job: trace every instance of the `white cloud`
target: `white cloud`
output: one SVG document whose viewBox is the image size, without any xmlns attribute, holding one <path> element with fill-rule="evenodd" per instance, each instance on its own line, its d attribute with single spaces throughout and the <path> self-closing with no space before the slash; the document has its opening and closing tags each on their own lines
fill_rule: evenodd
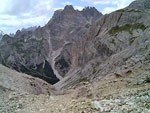
<svg viewBox="0 0 150 113">
<path fill-rule="evenodd" d="M 110 4 L 112 2 L 108 1 L 96 1 L 92 3 L 96 5 L 101 4 Z"/>
<path fill-rule="evenodd" d="M 107 5 L 102 11 L 103 14 L 108 13 L 109 13 L 118 9 L 119 9 L 123 8 L 127 6 L 133 1 L 135 0 L 80 0 L 80 1 L 92 3 L 94 5 Z"/>
<path fill-rule="evenodd" d="M 58 7 L 60 8 L 54 8 L 54 11 L 59 10 L 65 9 L 62 7 Z"/>
<path fill-rule="evenodd" d="M 133 1 L 135 0 L 120 0 L 115 2 L 117 3 L 116 4 L 118 9 L 123 8 L 127 6 Z"/>
<path fill-rule="evenodd" d="M 23 18 L 23 19 L 19 17 L 15 16 L 3 15 L 1 15 L 0 18 L 0 29 L 6 32 L 6 33 L 18 31 L 16 30 L 21 29 L 24 27 L 24 28 L 38 25 L 45 25 L 43 24 L 47 23 L 48 19 L 46 16 L 39 16 L 32 18 L 34 17 Z M 1 16 L 2 16 L 4 17 L 2 19 Z"/>
<path fill-rule="evenodd" d="M 89 2 L 96 5 L 99 4 L 112 4 L 121 5 L 122 7 L 122 5 L 126 6 L 127 5 L 133 1 L 135 0 L 79 0 L 85 2 Z"/>
<path fill-rule="evenodd" d="M 108 7 L 104 8 L 105 9 L 101 12 L 104 14 L 107 14 L 116 10 L 118 9 L 114 7 Z"/>
<path fill-rule="evenodd" d="M 19 28 L 28 27 L 38 25 L 44 25 L 49 20 L 51 15 L 53 11 L 53 8 L 54 0 L 0 0 L 1 7 L 0 8 L 0 29 L 4 30 L 4 32 L 13 32 Z M 7 31 L 6 29 L 7 27 Z"/>
<path fill-rule="evenodd" d="M 0 5 L 1 3 L 0 8 L 0 13 L 5 12 L 7 10 L 9 9 L 5 7 L 10 7 L 9 4 L 9 0 L 0 0 Z"/>
<path fill-rule="evenodd" d="M 66 2 L 62 2 L 61 4 L 63 7 L 54 8 L 54 11 L 61 9 L 63 9 L 64 6 L 68 5 L 72 5 L 72 3 L 68 1 Z M 84 7 L 80 6 L 74 6 L 73 5 L 74 9 L 81 11 Z"/>
<path fill-rule="evenodd" d="M 103 9 L 102 13 L 104 14 L 112 12 L 119 9 L 124 8 L 129 5 L 132 1 L 135 1 L 133 0 L 117 0 L 119 1 L 115 1 L 111 4 L 117 5 L 114 7 L 109 7 L 109 6 Z"/>
<path fill-rule="evenodd" d="M 1 7 L 0 9 L 0 13 L 3 13 L 11 15 L 22 15 L 24 13 L 31 13 L 35 15 L 37 14 L 37 12 L 41 13 L 42 15 L 41 11 L 45 13 L 45 12 L 50 10 L 52 8 L 54 0 L 0 0 Z"/>
<path fill-rule="evenodd" d="M 75 9 L 80 11 L 83 10 L 84 7 L 78 6 L 74 6 L 74 10 Z"/>
<path fill-rule="evenodd" d="M 72 5 L 72 3 L 68 1 L 66 2 L 65 2 L 60 3 L 64 6 L 68 5 Z"/>
<path fill-rule="evenodd" d="M 79 11 L 83 10 L 84 7 L 78 6 L 73 6 L 75 10 L 79 10 Z M 59 8 L 54 8 L 54 11 L 59 10 L 63 10 L 65 8 L 61 7 L 57 7 Z"/>
</svg>

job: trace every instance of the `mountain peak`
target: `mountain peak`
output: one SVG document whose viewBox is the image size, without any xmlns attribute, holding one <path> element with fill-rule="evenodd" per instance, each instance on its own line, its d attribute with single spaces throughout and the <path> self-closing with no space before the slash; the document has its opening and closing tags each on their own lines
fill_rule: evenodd
<svg viewBox="0 0 150 113">
<path fill-rule="evenodd" d="M 34 26 L 32 27 L 24 28 L 23 27 L 21 31 L 34 31 L 37 27 L 38 26 Z"/>
<path fill-rule="evenodd" d="M 71 5 L 66 5 L 62 11 L 62 9 L 60 10 L 56 10 L 52 18 L 49 22 L 50 23 L 53 21 L 58 21 L 55 23 L 59 23 L 59 21 L 62 21 L 64 19 L 72 19 L 70 20 L 66 20 L 68 21 L 72 21 L 74 17 L 75 18 L 76 18 L 78 21 L 80 17 L 81 21 L 83 18 L 87 20 L 89 24 L 90 22 L 90 24 L 92 23 L 97 19 L 103 15 L 103 14 L 98 11 L 95 7 L 86 7 L 81 11 L 73 9 L 75 8 Z"/>
<path fill-rule="evenodd" d="M 0 34 L 3 35 L 4 35 L 4 33 L 1 29 L 0 31 Z"/>
<path fill-rule="evenodd" d="M 84 10 L 96 10 L 96 8 L 94 7 L 90 7 L 88 6 L 83 9 Z"/>
<path fill-rule="evenodd" d="M 72 15 L 76 14 L 76 10 L 74 9 L 72 5 L 67 5 L 64 7 L 63 14 L 64 15 L 68 16 L 67 15 L 70 17 L 70 15 Z"/>
<path fill-rule="evenodd" d="M 73 6 L 71 5 L 66 5 L 64 8 L 64 10 L 74 10 Z"/>
<path fill-rule="evenodd" d="M 133 2 L 127 7 L 130 9 L 136 9 L 143 10 L 150 9 L 150 0 L 137 0 Z"/>
<path fill-rule="evenodd" d="M 103 14 L 98 11 L 95 7 L 85 7 L 81 12 L 82 14 L 86 19 L 91 21 L 92 24 L 93 20 L 91 20 L 91 17 L 95 17 L 98 18 L 102 16 Z"/>
<path fill-rule="evenodd" d="M 85 12 L 91 15 L 94 15 L 94 13 L 101 13 L 94 7 L 85 7 L 85 8 L 81 11 L 85 13 Z"/>
</svg>

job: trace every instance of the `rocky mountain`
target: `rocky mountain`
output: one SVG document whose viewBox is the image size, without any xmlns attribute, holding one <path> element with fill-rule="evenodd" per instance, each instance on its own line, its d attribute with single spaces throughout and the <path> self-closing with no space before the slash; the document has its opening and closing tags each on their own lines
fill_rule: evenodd
<svg viewBox="0 0 150 113">
<path fill-rule="evenodd" d="M 150 21 L 149 23 L 150 17 L 150 6 L 149 8 L 150 3 L 149 0 L 137 0 L 132 3 L 127 7 L 123 9 L 118 10 L 109 14 L 103 16 L 92 25 L 89 30 L 86 34 L 83 39 L 84 39 L 80 46 L 78 46 L 79 50 L 75 53 L 75 56 L 78 56 L 76 61 L 77 67 L 75 70 L 71 70 L 66 76 L 68 76 L 61 81 L 56 84 L 55 85 L 60 88 L 67 88 L 73 86 L 78 85 L 78 81 L 86 80 L 87 81 L 99 78 L 102 78 L 107 75 L 111 73 L 120 73 L 120 72 L 125 70 L 127 71 L 131 71 L 131 68 L 135 69 L 136 68 L 142 67 L 144 65 L 148 64 L 149 60 L 150 48 L 150 42 L 149 38 L 150 34 Z"/>
<path fill-rule="evenodd" d="M 22 28 L 21 32 L 22 30 L 22 32 L 25 31 L 34 31 L 37 27 L 38 26 L 35 26 L 27 28 Z"/>
<path fill-rule="evenodd" d="M 2 39 L 2 37 L 6 34 L 4 32 L 0 30 L 0 39 Z M 14 37 L 14 33 L 10 33 L 9 35 L 10 37 Z"/>
<path fill-rule="evenodd" d="M 0 65 L 0 103 L 1 107 L 0 112 L 21 112 L 50 113 L 60 112 L 69 113 L 74 113 L 78 112 L 85 113 L 97 113 L 101 112 L 103 113 L 107 112 L 112 113 L 125 113 L 136 112 L 150 113 L 150 37 L 150 0 L 136 0 L 127 7 L 116 11 L 106 15 L 101 16 L 97 21 L 92 21 L 89 16 L 85 16 L 85 14 L 92 15 L 95 11 L 88 11 L 94 8 L 87 8 L 82 11 L 75 11 L 72 6 L 66 6 L 64 10 L 60 10 L 56 11 L 53 17 L 46 26 L 37 28 L 34 32 L 24 32 L 18 31 L 13 40 L 7 35 L 4 36 L 0 44 L 0 48 L 1 62 L 8 67 L 36 76 L 40 77 L 46 81 L 49 80 L 53 80 L 57 77 L 61 80 L 52 86 L 42 80 L 15 72 L 5 67 Z M 55 88 L 63 90 L 62 95 L 34 95 L 39 93 L 39 89 L 43 89 L 42 92 L 46 92 L 48 87 L 50 93 L 57 92 Z M 11 89 L 15 90 L 17 89 L 25 91 L 31 90 L 32 93 L 28 95 L 24 94 L 15 97 L 10 95 L 12 91 Z M 88 23 L 83 24 L 84 19 Z M 88 13 L 83 12 L 87 9 Z M 92 24 L 88 24 L 91 22 L 95 22 Z M 77 22 L 80 25 L 76 25 Z M 43 83 L 48 85 L 43 85 Z M 52 83 L 53 81 L 48 82 Z"/>
<path fill-rule="evenodd" d="M 10 37 L 14 37 L 16 35 L 14 33 L 10 33 L 9 35 Z"/>
<path fill-rule="evenodd" d="M 87 7 L 85 8 L 81 11 L 76 10 L 71 6 L 67 6 L 63 9 L 65 10 L 61 10 L 55 11 L 55 12 L 51 20 L 43 27 L 39 27 L 34 30 L 21 30 L 23 31 L 18 30 L 15 35 L 13 39 L 8 36 L 9 35 L 4 35 L 2 40 L 0 43 L 0 62 L 4 65 L 8 67 L 12 68 L 20 72 L 22 72 L 31 75 L 35 77 L 38 77 L 52 84 L 53 84 L 64 78 L 70 69 L 76 65 L 76 61 L 75 58 L 77 58 L 76 54 L 74 53 L 78 50 L 76 45 L 80 45 L 83 39 L 83 36 L 87 31 L 92 23 L 96 20 L 102 16 L 102 14 L 97 11 L 94 7 Z"/>
<path fill-rule="evenodd" d="M 4 33 L 4 32 L 0 30 L 0 39 L 3 37 Z"/>
</svg>

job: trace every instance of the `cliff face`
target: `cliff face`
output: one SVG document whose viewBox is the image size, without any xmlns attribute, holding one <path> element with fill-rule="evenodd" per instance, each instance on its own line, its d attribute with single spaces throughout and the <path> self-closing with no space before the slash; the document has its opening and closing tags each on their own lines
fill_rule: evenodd
<svg viewBox="0 0 150 113">
<path fill-rule="evenodd" d="M 103 16 L 93 24 L 85 35 L 81 44 L 78 48 L 79 48 L 79 50 L 76 56 L 78 56 L 76 62 L 78 68 L 74 71 L 70 71 L 67 75 L 69 76 L 55 85 L 58 87 L 63 88 L 70 87 L 70 86 L 75 84 L 79 80 L 84 78 L 93 79 L 98 77 L 99 78 L 105 76 L 110 73 L 125 70 L 129 70 L 132 68 L 143 67 L 141 66 L 146 65 L 149 60 L 150 49 L 149 45 L 150 41 L 149 42 L 150 30 L 150 21 L 149 23 L 150 17 L 150 4 L 149 0 L 137 0 L 132 3 L 127 7 L 125 8 Z"/>
<path fill-rule="evenodd" d="M 87 7 L 81 11 L 73 10 L 75 9 L 71 6 L 66 6 L 63 10 L 59 10 L 54 13 L 54 15 L 50 21 L 43 27 L 39 27 L 34 30 L 24 30 L 20 31 L 18 30 L 13 38 L 10 38 L 10 36 L 6 35 L 3 38 L 0 43 L 0 62 L 4 65 L 8 67 L 12 68 L 18 71 L 26 73 L 33 76 L 38 77 L 52 84 L 56 83 L 57 82 L 64 77 L 72 67 L 74 60 L 74 56 L 72 56 L 73 45 L 79 45 L 82 40 L 83 35 L 86 33 L 89 28 L 90 25 L 96 20 L 102 16 L 102 14 L 98 12 L 95 8 L 91 8 Z"/>
</svg>

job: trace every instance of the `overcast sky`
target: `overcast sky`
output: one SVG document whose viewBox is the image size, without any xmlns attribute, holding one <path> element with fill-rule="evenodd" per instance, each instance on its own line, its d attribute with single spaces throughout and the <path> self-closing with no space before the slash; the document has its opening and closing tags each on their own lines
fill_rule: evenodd
<svg viewBox="0 0 150 113">
<path fill-rule="evenodd" d="M 0 30 L 4 31 L 6 33 L 15 33 L 16 31 L 16 30 L 33 26 L 42 26 L 46 24 L 49 21 L 55 10 L 62 8 L 66 5 L 73 5 L 75 9 L 82 10 L 84 7 L 89 6 L 95 7 L 101 12 L 104 14 L 109 13 L 115 10 L 126 7 L 128 5 L 135 0 L 0 0 Z"/>
</svg>

